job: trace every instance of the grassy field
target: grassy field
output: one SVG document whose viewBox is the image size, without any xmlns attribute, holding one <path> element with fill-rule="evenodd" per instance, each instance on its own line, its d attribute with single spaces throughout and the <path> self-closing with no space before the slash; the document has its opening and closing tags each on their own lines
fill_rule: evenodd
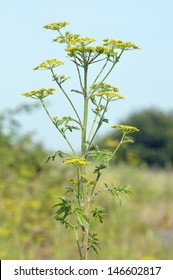
<svg viewBox="0 0 173 280">
<path fill-rule="evenodd" d="M 118 202 L 108 195 L 103 195 L 99 197 L 100 206 L 106 209 L 106 215 L 103 223 L 93 230 L 99 234 L 101 249 L 98 256 L 94 254 L 89 255 L 91 259 L 173 259 L 173 174 L 172 170 L 160 170 L 134 167 L 123 165 L 119 165 L 105 172 L 104 180 L 100 182 L 100 188 L 104 182 L 117 185 L 124 184 L 129 184 L 134 194 L 123 198 L 121 207 Z M 0 181 L 0 259 L 78 259 L 78 255 L 73 237 L 73 232 L 67 231 L 58 223 L 53 218 L 52 206 L 56 200 L 53 195 L 60 194 L 64 184 L 64 179 L 69 171 L 60 168 L 58 164 L 46 169 L 33 178 L 31 170 L 21 170 L 18 174 L 8 171 Z"/>
</svg>

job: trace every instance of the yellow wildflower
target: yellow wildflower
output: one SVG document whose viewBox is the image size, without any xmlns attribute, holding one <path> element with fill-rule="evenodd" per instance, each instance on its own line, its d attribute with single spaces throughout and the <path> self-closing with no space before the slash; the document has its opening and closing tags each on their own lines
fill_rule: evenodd
<svg viewBox="0 0 173 280">
<path fill-rule="evenodd" d="M 79 43 L 81 45 L 85 45 L 89 44 L 96 41 L 95 40 L 94 38 L 82 37 L 81 38 L 77 38 L 73 40 L 70 41 L 71 44 L 75 44 Z"/>
<path fill-rule="evenodd" d="M 41 99 L 42 99 L 48 96 L 49 95 L 51 95 L 55 93 L 53 92 L 57 89 L 51 88 L 48 89 L 42 88 L 38 90 L 29 91 L 31 92 L 26 92 L 22 94 L 24 96 L 33 98 L 38 99 L 36 98 Z"/>
<path fill-rule="evenodd" d="M 105 46 L 108 46 L 112 48 L 113 49 L 120 49 L 124 50 L 135 49 L 139 49 L 139 47 L 133 43 L 131 42 L 125 42 L 120 40 L 108 39 L 104 39 L 103 41 Z"/>
<path fill-rule="evenodd" d="M 96 48 L 95 48 L 97 53 L 102 54 L 104 54 L 108 56 L 114 56 L 115 55 L 114 51 L 106 46 L 102 45 L 100 46 L 96 46 Z"/>
<path fill-rule="evenodd" d="M 44 69 L 51 69 L 56 67 L 60 65 L 62 65 L 65 63 L 61 61 L 60 61 L 55 58 L 53 59 L 49 59 L 43 62 L 34 68 L 34 70 L 42 69 L 46 68 Z"/>
<path fill-rule="evenodd" d="M 72 40 L 77 40 L 80 36 L 80 34 L 73 34 L 67 31 L 66 33 L 65 31 L 65 35 L 61 35 L 53 39 L 53 42 L 65 43 L 70 44 L 72 42 L 74 41 Z"/>
<path fill-rule="evenodd" d="M 78 54 L 83 54 L 83 52 L 88 53 L 95 53 L 96 49 L 95 47 L 89 46 L 80 46 L 78 45 L 74 46 L 76 45 L 72 46 L 70 45 L 66 47 L 65 50 L 68 54 L 71 58 L 72 57 Z"/>
<path fill-rule="evenodd" d="M 53 22 L 55 23 L 51 23 L 47 25 L 44 25 L 43 28 L 48 29 L 55 30 L 59 30 L 69 24 L 68 22 Z"/>
<path fill-rule="evenodd" d="M 114 125 L 110 127 L 113 128 L 114 128 L 126 134 L 134 132 L 138 132 L 139 130 L 139 129 L 133 126 L 126 125 L 120 124 L 122 125 Z"/>
<path fill-rule="evenodd" d="M 101 91 L 103 92 L 99 92 L 94 95 L 97 96 L 104 96 L 112 98 L 117 97 L 119 99 L 124 99 L 124 97 L 118 93 L 111 91 Z"/>
<path fill-rule="evenodd" d="M 87 165 L 91 163 L 89 161 L 88 163 L 84 157 L 73 156 L 75 157 L 68 157 L 64 159 L 64 164 L 74 164 L 83 165 Z"/>
<path fill-rule="evenodd" d="M 68 45 L 65 50 L 67 51 L 68 55 L 72 57 L 73 56 L 78 53 L 78 54 L 81 53 L 83 54 L 83 52 L 91 54 L 92 52 L 94 56 L 99 54 L 99 55 L 103 54 L 107 56 L 114 56 L 115 54 L 113 50 L 105 46 L 95 46 L 97 47 L 92 46 L 88 46 L 87 47 L 88 43 L 89 45 L 91 40 L 95 40 L 91 38 L 79 38 L 79 39 L 70 40 Z M 77 43 L 81 43 L 79 45 L 75 45 Z M 73 45 L 69 45 L 71 44 L 75 44 Z M 84 40 L 86 39 L 86 41 Z"/>
<path fill-rule="evenodd" d="M 90 185 L 94 185 L 96 181 L 94 180 L 88 180 L 87 184 Z"/>
<path fill-rule="evenodd" d="M 91 87 L 93 91 L 104 92 L 102 91 L 107 91 L 118 92 L 119 90 L 118 88 L 113 86 L 110 84 L 104 82 L 100 82 L 100 83 L 92 85 Z"/>
</svg>

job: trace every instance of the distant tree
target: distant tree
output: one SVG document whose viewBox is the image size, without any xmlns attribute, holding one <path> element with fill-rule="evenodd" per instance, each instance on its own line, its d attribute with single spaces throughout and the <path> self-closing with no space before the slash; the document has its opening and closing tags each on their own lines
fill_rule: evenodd
<svg viewBox="0 0 173 280">
<path fill-rule="evenodd" d="M 152 165 L 163 166 L 169 164 L 173 164 L 173 112 L 164 112 L 158 109 L 154 109 L 145 109 L 141 111 L 132 114 L 127 117 L 124 122 L 130 125 L 132 124 L 139 128 L 140 132 L 133 134 L 134 144 L 129 147 L 129 144 L 127 149 L 125 144 L 119 152 L 120 160 L 129 162 L 133 164 L 145 163 L 150 166 Z M 118 133 L 115 139 L 115 134 L 111 134 L 106 137 L 99 140 L 102 146 L 107 145 L 111 148 L 119 138 Z"/>
</svg>

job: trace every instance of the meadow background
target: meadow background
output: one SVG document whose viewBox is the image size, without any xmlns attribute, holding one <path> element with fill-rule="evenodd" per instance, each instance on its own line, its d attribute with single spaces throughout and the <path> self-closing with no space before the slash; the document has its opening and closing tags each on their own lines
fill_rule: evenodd
<svg viewBox="0 0 173 280">
<path fill-rule="evenodd" d="M 72 231 L 68 230 L 54 220 L 54 210 L 52 206 L 57 202 L 56 195 L 60 195 L 67 184 L 67 180 L 72 174 L 72 170 L 62 164 L 61 159 L 46 163 L 46 159 L 49 154 L 41 145 L 33 142 L 31 134 L 24 135 L 20 134 L 20 123 L 14 118 L 15 114 L 5 113 L 0 118 L 0 232 L 0 259 L 79 259 Z M 130 156 L 123 157 L 130 149 L 119 154 L 119 160 L 112 163 L 110 168 L 106 171 L 98 186 L 102 188 L 105 183 L 118 185 L 130 185 L 134 195 L 122 197 L 122 205 L 120 206 L 118 201 L 107 194 L 100 196 L 99 200 L 101 207 L 105 208 L 106 212 L 104 223 L 97 226 L 94 230 L 99 234 L 101 249 L 98 256 L 94 254 L 89 255 L 91 259 L 173 259 L 173 173 L 172 162 L 167 160 L 164 165 L 157 162 L 150 164 L 135 154 L 138 148 L 137 144 L 133 144 L 134 149 L 130 151 Z M 102 139 L 104 143 L 112 144 L 111 135 L 107 135 L 107 139 Z M 163 147 L 158 150 L 157 146 L 151 149 L 151 155 L 154 149 L 159 154 Z M 164 143 L 172 145 L 173 137 Z M 169 115 L 172 125 L 169 130 L 173 131 L 173 120 Z M 21 110 L 17 109 L 17 117 Z M 143 131 L 143 138 L 147 132 Z M 157 124 L 160 119 L 156 119 Z M 91 179 L 93 175 L 91 171 Z"/>
</svg>

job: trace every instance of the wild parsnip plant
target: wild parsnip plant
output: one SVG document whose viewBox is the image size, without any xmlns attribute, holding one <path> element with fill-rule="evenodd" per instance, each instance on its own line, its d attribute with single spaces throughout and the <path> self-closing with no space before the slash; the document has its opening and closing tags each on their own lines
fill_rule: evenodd
<svg viewBox="0 0 173 280">
<path fill-rule="evenodd" d="M 80 87 L 71 89 L 71 92 L 67 91 L 64 85 L 69 78 L 64 75 L 57 75 L 54 69 L 61 66 L 65 63 L 55 58 L 46 60 L 34 68 L 34 70 L 48 70 L 52 76 L 53 80 L 57 86 L 58 90 L 65 96 L 67 101 L 73 110 L 74 116 L 64 116 L 60 119 L 59 116 L 52 116 L 45 103 L 45 98 L 54 94 L 56 90 L 55 88 L 43 88 L 24 93 L 24 96 L 33 98 L 39 100 L 51 121 L 68 145 L 70 152 L 62 151 L 58 151 L 54 154 L 49 156 L 47 160 L 54 160 L 57 155 L 61 158 L 64 165 L 70 165 L 74 168 L 75 176 L 68 179 L 68 186 L 65 187 L 64 195 L 56 197 L 58 200 L 55 206 L 55 219 L 65 226 L 65 228 L 71 228 L 74 232 L 80 259 L 84 260 L 88 259 L 88 251 L 93 250 L 98 254 L 99 242 L 97 234 L 91 227 L 92 220 L 94 220 L 94 226 L 96 222 L 103 223 L 105 211 L 103 208 L 97 205 L 97 197 L 107 192 L 116 197 L 120 200 L 123 193 L 130 194 L 131 192 L 128 186 L 116 186 L 105 183 L 102 188 L 98 188 L 98 183 L 105 169 L 108 168 L 111 160 L 115 155 L 122 144 L 133 141 L 129 135 L 139 130 L 135 127 L 126 125 L 112 125 L 112 128 L 121 132 L 122 136 L 118 144 L 112 152 L 108 150 L 100 150 L 95 143 L 95 139 L 99 131 L 103 124 L 109 121 L 106 117 L 106 113 L 110 102 L 115 102 L 124 98 L 119 92 L 118 88 L 110 84 L 105 82 L 107 78 L 119 61 L 124 52 L 130 50 L 139 49 L 134 43 L 111 39 L 104 39 L 101 45 L 95 45 L 95 39 L 91 38 L 81 37 L 80 34 L 73 34 L 68 31 L 63 33 L 62 29 L 70 23 L 66 22 L 56 22 L 43 26 L 47 29 L 54 30 L 58 36 L 53 41 L 60 44 L 65 44 L 65 51 L 68 57 L 75 67 Z M 79 141 L 79 148 L 76 152 L 68 132 L 72 132 L 77 129 L 80 134 Z M 74 94 L 76 99 L 82 96 L 83 108 L 83 112 L 79 114 L 73 98 Z M 92 163 L 93 167 L 93 179 L 89 178 L 88 166 Z M 97 63 L 98 71 L 96 75 L 90 72 L 90 68 Z M 89 122 L 89 115 L 93 121 Z"/>
</svg>

